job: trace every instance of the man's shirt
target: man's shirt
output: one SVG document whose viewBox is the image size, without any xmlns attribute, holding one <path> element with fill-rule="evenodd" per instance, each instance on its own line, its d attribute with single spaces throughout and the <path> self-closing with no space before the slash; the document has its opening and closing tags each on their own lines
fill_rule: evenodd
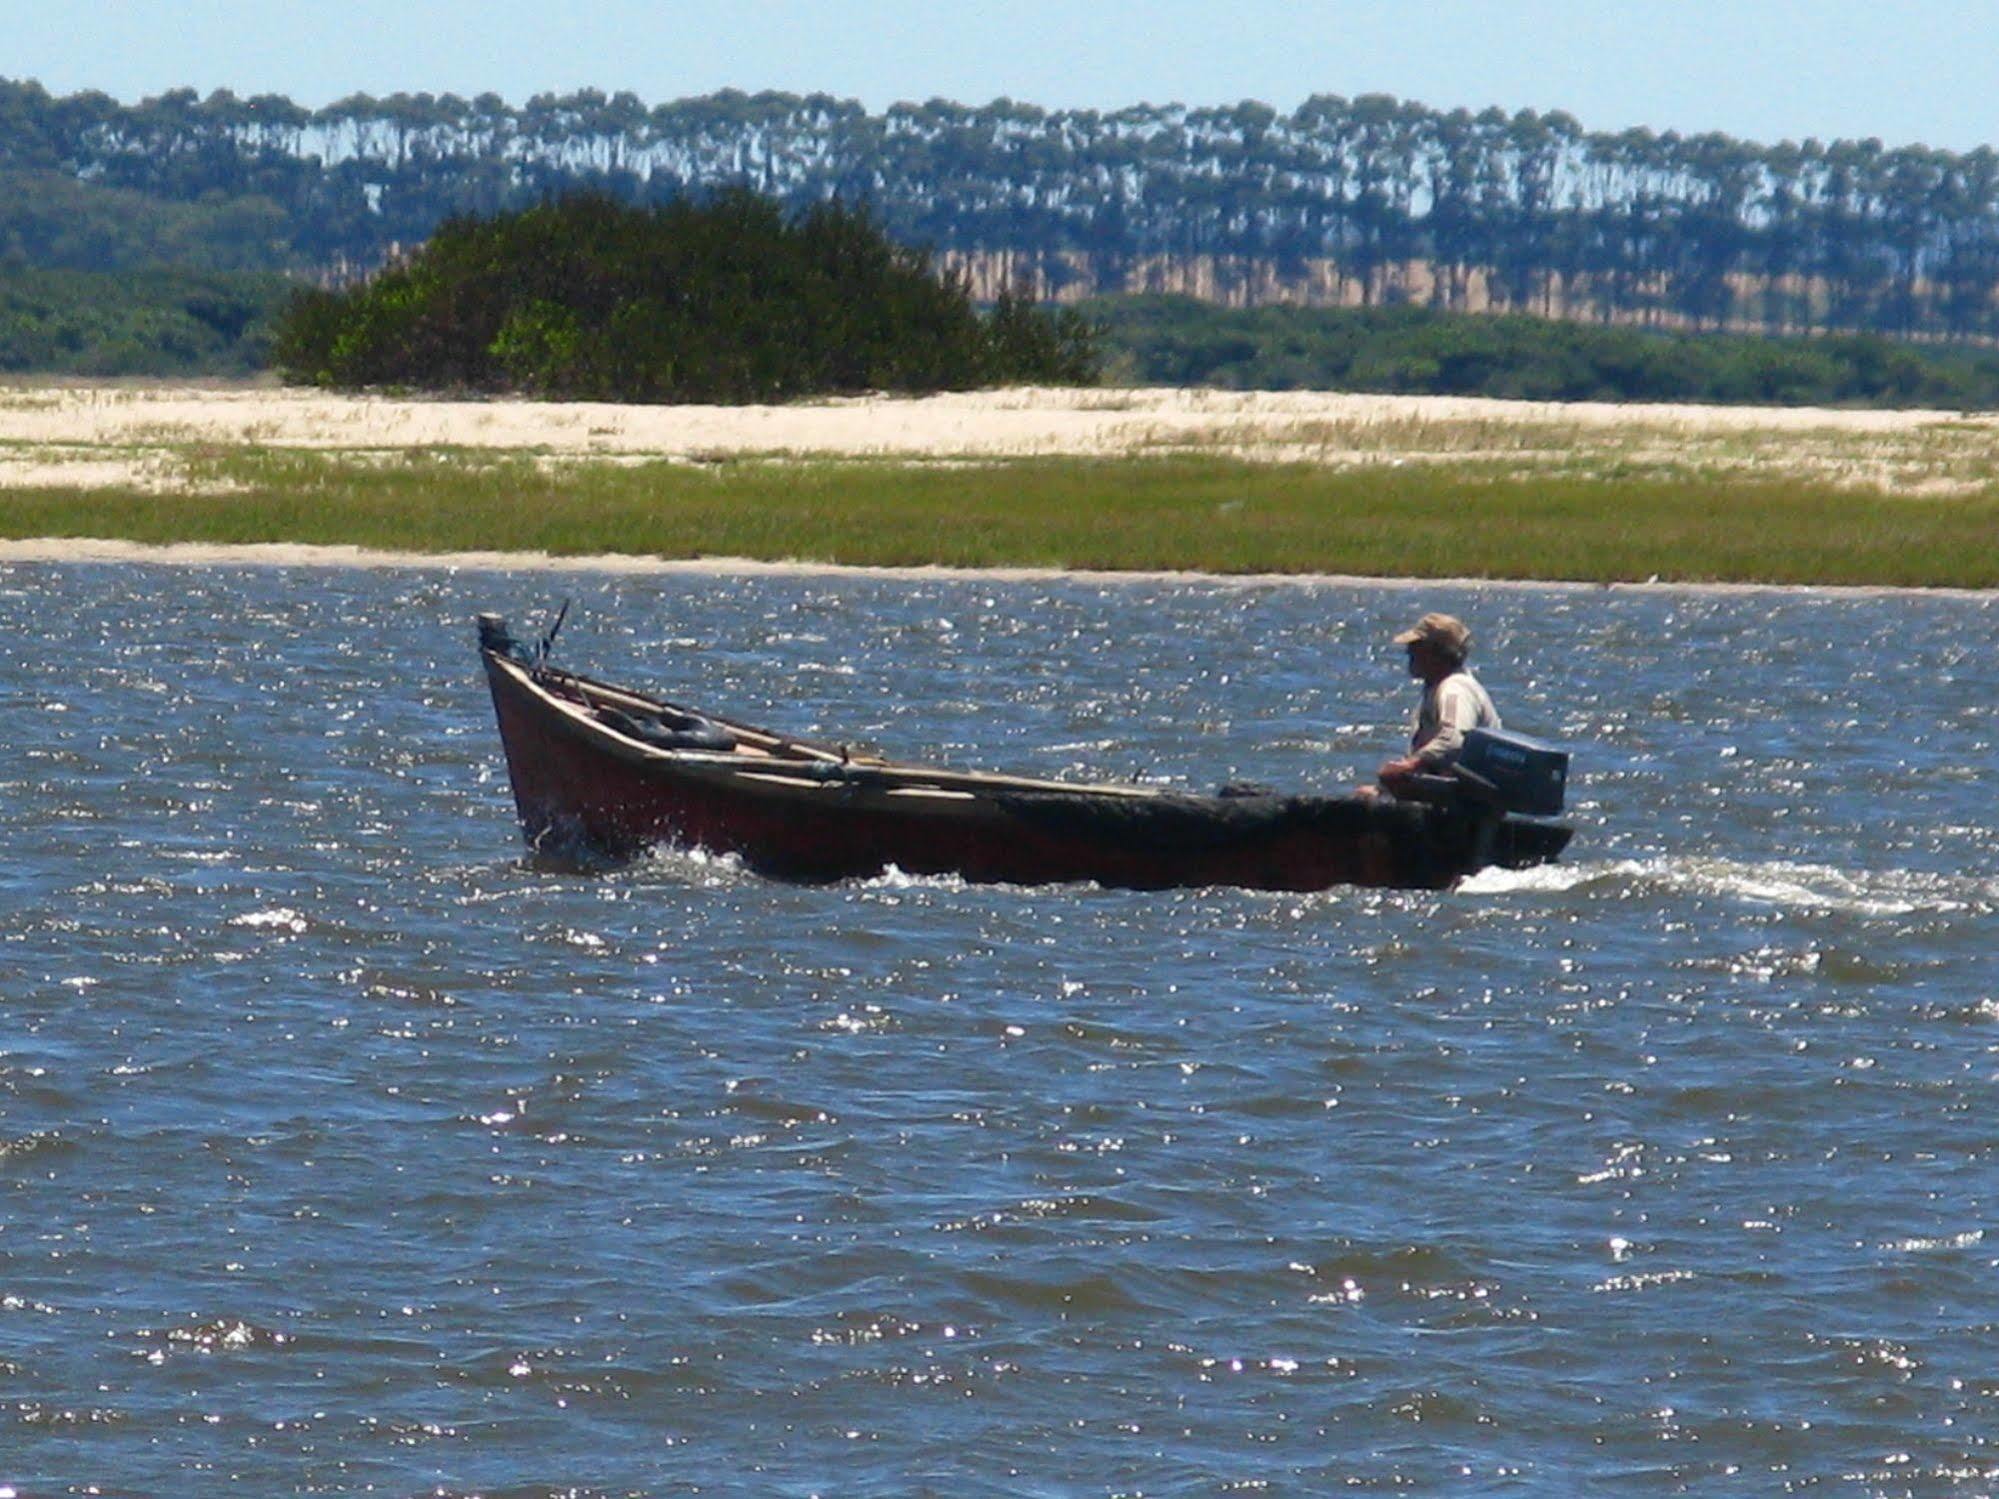
<svg viewBox="0 0 1999 1499">
<path fill-rule="evenodd" d="M 1500 729 L 1501 719 L 1483 686 L 1466 670 L 1458 670 L 1433 685 L 1426 685 L 1418 710 L 1412 740 L 1412 753 L 1433 770 L 1454 763 L 1463 749 L 1465 734 L 1472 728 Z"/>
</svg>

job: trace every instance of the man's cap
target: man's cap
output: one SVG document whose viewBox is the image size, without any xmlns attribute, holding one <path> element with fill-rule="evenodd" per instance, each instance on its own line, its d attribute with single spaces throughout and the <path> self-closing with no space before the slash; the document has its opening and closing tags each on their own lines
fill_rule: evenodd
<svg viewBox="0 0 1999 1499">
<path fill-rule="evenodd" d="M 1413 627 L 1394 636 L 1395 644 L 1406 646 L 1421 642 L 1435 645 L 1461 657 L 1468 653 L 1471 637 L 1470 629 L 1456 617 L 1442 613 L 1432 612 L 1424 615 Z"/>
</svg>

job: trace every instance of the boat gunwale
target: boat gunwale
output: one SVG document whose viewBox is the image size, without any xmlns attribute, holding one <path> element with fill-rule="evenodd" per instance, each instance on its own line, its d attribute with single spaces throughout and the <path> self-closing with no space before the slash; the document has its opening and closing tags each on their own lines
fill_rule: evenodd
<svg viewBox="0 0 1999 1499">
<path fill-rule="evenodd" d="M 573 730 L 630 762 L 685 771 L 705 779 L 768 776 L 787 767 L 822 767 L 838 773 L 800 784 L 815 789 L 937 789 L 979 795 L 1021 794 L 1156 800 L 1167 798 L 1210 799 L 1174 789 L 1096 782 L 1076 783 L 874 759 L 859 760 L 814 742 L 796 739 L 703 710 L 692 709 L 621 686 L 555 668 L 531 668 L 505 654 L 489 649 L 482 651 L 490 669 L 498 669 Z M 588 709 L 549 690 L 539 678 L 544 676 L 572 683 L 581 689 L 656 709 L 695 714 L 742 737 L 764 741 L 765 754 L 749 757 L 737 751 L 664 747 L 635 739 L 596 718 Z"/>
</svg>

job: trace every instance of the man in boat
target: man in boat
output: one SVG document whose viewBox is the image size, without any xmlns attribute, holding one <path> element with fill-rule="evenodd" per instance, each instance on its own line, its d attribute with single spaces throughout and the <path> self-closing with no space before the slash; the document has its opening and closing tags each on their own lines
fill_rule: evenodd
<svg viewBox="0 0 1999 1499">
<path fill-rule="evenodd" d="M 1466 732 L 1474 728 L 1500 729 L 1501 720 L 1486 690 L 1466 668 L 1472 635 L 1467 625 L 1452 615 L 1432 612 L 1424 615 L 1414 626 L 1393 638 L 1407 650 L 1409 676 L 1422 681 L 1423 689 L 1408 755 L 1384 763 L 1377 772 L 1381 788 L 1393 795 L 1409 796 L 1419 791 L 1419 777 L 1446 775 L 1463 750 Z"/>
</svg>

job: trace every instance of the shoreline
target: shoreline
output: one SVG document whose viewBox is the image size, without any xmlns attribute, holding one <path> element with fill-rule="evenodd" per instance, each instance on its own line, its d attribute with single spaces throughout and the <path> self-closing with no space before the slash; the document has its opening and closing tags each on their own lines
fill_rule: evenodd
<svg viewBox="0 0 1999 1499">
<path fill-rule="evenodd" d="M 634 570 L 834 564 L 883 571 L 964 568 L 988 577 L 1195 578 L 1257 582 L 1453 578 L 1469 570 L 1527 586 L 1646 586 L 1637 582 L 1984 596 L 1999 587 L 1999 413 L 1555 404 L 1314 392 L 1008 389 L 919 398 L 864 397 L 786 407 L 651 407 L 404 399 L 289 390 L 0 388 L 0 535 L 17 538 L 0 557 L 197 563 Z M 63 537 L 126 539 L 144 549 L 120 554 Z"/>
<path fill-rule="evenodd" d="M 1840 597 L 1914 597 L 1999 603 L 1999 589 L 1853 584 L 1815 584 L 1652 580 L 1599 582 L 1463 577 L 1391 576 L 1333 573 L 1228 573 L 1197 570 L 1122 570 L 1046 567 L 846 564 L 797 560 L 769 561 L 743 557 L 674 558 L 621 552 L 562 557 L 544 552 L 380 550 L 358 546 L 291 543 L 143 543 L 112 539 L 45 537 L 0 540 L 0 567 L 19 564 L 214 567 L 288 567 L 367 570 L 420 569 L 537 573 L 594 572 L 634 575 L 753 576 L 855 576 L 909 580 L 1069 581 L 1102 584 L 1185 583 L 1254 587 L 1448 588 L 1517 591 L 1812 595 Z"/>
</svg>

